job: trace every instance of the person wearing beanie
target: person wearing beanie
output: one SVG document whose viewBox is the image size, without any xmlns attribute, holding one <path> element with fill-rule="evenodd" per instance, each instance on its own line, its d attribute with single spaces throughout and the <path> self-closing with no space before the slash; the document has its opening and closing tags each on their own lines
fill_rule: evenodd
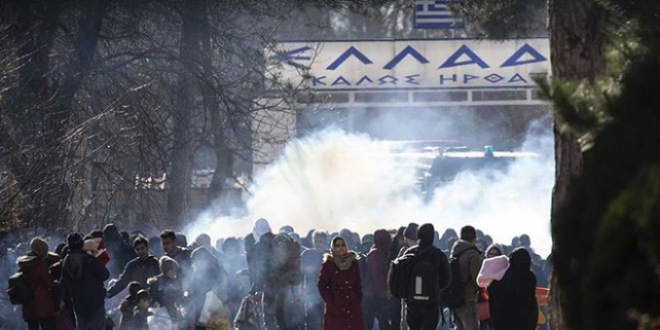
<svg viewBox="0 0 660 330">
<path fill-rule="evenodd" d="M 137 257 L 126 264 L 123 271 L 119 276 L 118 280 L 108 289 L 107 297 L 111 298 L 123 291 L 129 283 L 136 281 L 144 287 L 146 287 L 148 279 L 156 276 L 161 273 L 158 259 L 149 253 L 149 242 L 144 236 L 139 236 L 133 240 L 134 251 L 137 255 Z"/>
<path fill-rule="evenodd" d="M 178 276 L 180 267 L 176 260 L 170 257 L 164 256 L 159 259 L 159 265 L 161 273 L 157 276 L 147 280 L 148 290 L 151 296 L 151 301 L 158 306 L 165 307 L 170 317 L 174 320 L 180 319 L 181 315 L 178 307 L 182 306 L 184 292 L 181 278 Z"/>
<path fill-rule="evenodd" d="M 106 293 L 104 283 L 109 277 L 109 271 L 100 263 L 98 259 L 83 251 L 84 241 L 82 236 L 77 233 L 72 233 L 66 238 L 70 249 L 69 253 L 62 262 L 61 291 L 64 302 L 71 301 L 76 318 L 78 329 L 105 329 L 106 325 L 105 299 Z"/>
<path fill-rule="evenodd" d="M 417 244 L 418 236 L 418 228 L 419 228 L 418 224 L 414 223 L 410 223 L 406 228 L 403 235 L 404 237 L 404 243 L 403 247 L 399 250 L 399 254 L 398 255 L 399 257 L 403 255 L 406 250 L 416 245 Z"/>
<path fill-rule="evenodd" d="M 476 303 L 478 299 L 478 289 L 476 286 L 476 282 L 481 266 L 481 251 L 478 250 L 475 245 L 477 238 L 476 228 L 469 226 L 464 226 L 460 232 L 460 239 L 455 242 L 451 251 L 451 256 L 458 259 L 460 268 L 461 280 L 465 287 L 463 303 L 454 309 L 454 316 L 458 329 L 470 330 L 474 330 L 478 329 L 478 320 Z"/>
<path fill-rule="evenodd" d="M 417 238 L 417 245 L 408 249 L 404 254 L 415 254 L 417 263 L 424 261 L 431 263 L 437 270 L 437 280 L 436 292 L 428 297 L 424 297 L 424 299 L 414 300 L 409 299 L 406 303 L 406 321 L 410 330 L 435 330 L 439 323 L 439 312 L 440 294 L 444 289 L 448 287 L 451 281 L 451 273 L 449 263 L 445 254 L 439 249 L 434 246 L 435 234 L 435 229 L 432 224 L 428 223 L 419 227 L 416 234 Z"/>
<path fill-rule="evenodd" d="M 33 289 L 33 299 L 23 305 L 22 312 L 23 318 L 28 325 L 28 329 L 55 329 L 56 323 L 55 315 L 56 311 L 53 302 L 52 290 L 55 288 L 55 284 L 49 273 L 49 266 L 46 259 L 49 253 L 49 247 L 46 241 L 37 237 L 30 242 L 30 251 L 24 256 L 18 258 L 17 262 L 19 270 Z"/>
<path fill-rule="evenodd" d="M 142 285 L 138 282 L 131 282 L 128 287 L 129 291 L 129 295 L 121 302 L 120 307 L 121 316 L 120 321 L 120 329 L 130 329 L 133 321 L 133 315 L 134 309 L 137 305 L 138 301 L 137 302 L 136 296 L 139 291 L 143 289 Z"/>
</svg>

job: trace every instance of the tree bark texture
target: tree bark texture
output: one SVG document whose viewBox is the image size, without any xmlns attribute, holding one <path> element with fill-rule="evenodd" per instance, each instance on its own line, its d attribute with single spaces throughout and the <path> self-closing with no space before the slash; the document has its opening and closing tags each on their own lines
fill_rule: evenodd
<svg viewBox="0 0 660 330">
<path fill-rule="evenodd" d="M 73 34 L 70 60 L 61 67 L 51 67 L 49 59 L 64 3 L 59 1 L 9 1 L 2 14 L 9 23 L 8 33 L 15 51 L 18 76 L 15 89 L 10 93 L 12 101 L 5 110 L 0 123 L 0 144 L 7 152 L 12 173 L 22 191 L 27 196 L 25 204 L 29 204 L 19 217 L 31 224 L 42 226 L 60 226 L 67 223 L 67 207 L 71 194 L 66 167 L 66 142 L 68 126 L 74 99 L 89 71 L 95 52 L 102 24 L 110 0 L 90 0 L 76 3 L 79 7 L 76 29 Z"/>
<path fill-rule="evenodd" d="M 182 27 L 180 53 L 181 62 L 179 66 L 178 91 L 174 107 L 173 126 L 173 140 L 171 158 L 171 168 L 167 179 L 168 186 L 167 209 L 167 224 L 174 229 L 188 220 L 188 207 L 190 199 L 190 191 L 192 172 L 193 150 L 192 117 L 195 110 L 196 89 L 195 72 L 202 72 L 199 68 L 202 49 L 203 23 L 206 18 L 204 0 L 184 0 L 182 11 Z"/>
<path fill-rule="evenodd" d="M 607 22 L 608 15 L 605 9 L 594 0 L 549 0 L 549 22 L 552 74 L 554 79 L 566 81 L 574 81 L 586 79 L 592 81 L 600 74 L 604 66 L 604 60 L 603 47 L 605 39 L 605 26 Z M 581 149 L 576 136 L 570 133 L 560 131 L 555 117 L 554 133 L 555 137 L 556 180 L 552 196 L 552 202 L 551 219 L 554 219 L 559 206 L 563 203 L 572 177 L 580 172 L 582 164 L 582 156 Z M 561 305 L 561 288 L 557 289 L 559 284 L 553 272 L 552 287 L 550 298 L 550 316 L 549 325 L 552 330 L 564 329 L 562 320 Z"/>
</svg>

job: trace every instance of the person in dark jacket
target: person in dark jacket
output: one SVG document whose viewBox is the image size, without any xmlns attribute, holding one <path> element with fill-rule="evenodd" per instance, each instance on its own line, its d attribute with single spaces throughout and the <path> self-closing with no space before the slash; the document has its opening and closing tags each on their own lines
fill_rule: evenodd
<svg viewBox="0 0 660 330">
<path fill-rule="evenodd" d="M 178 244 L 177 236 L 175 232 L 170 230 L 165 230 L 160 235 L 162 246 L 166 256 L 175 260 L 179 266 L 179 271 L 178 276 L 184 288 L 187 288 L 188 280 L 188 276 L 192 269 L 191 268 L 192 264 L 191 255 L 192 251 Z"/>
<path fill-rule="evenodd" d="M 408 253 L 419 255 L 420 260 L 426 260 L 431 262 L 438 270 L 438 284 L 436 297 L 439 298 L 440 294 L 451 283 L 451 272 L 447 257 L 442 251 L 436 248 L 433 244 L 435 236 L 435 230 L 433 224 L 425 224 L 420 226 L 417 232 L 418 244 L 405 252 Z M 407 309 L 406 320 L 410 330 L 435 330 L 439 322 L 439 299 L 425 303 L 415 302 L 408 301 L 406 305 Z"/>
<path fill-rule="evenodd" d="M 525 248 L 517 248 L 511 255 L 509 261 L 510 266 L 501 280 L 492 282 L 488 289 L 489 293 L 491 318 L 494 330 L 531 330 L 536 329 L 538 320 L 538 309 L 536 297 L 536 278 L 530 269 L 531 265 L 531 257 Z"/>
<path fill-rule="evenodd" d="M 264 321 L 266 329 L 286 329 L 285 304 L 286 293 L 284 287 L 282 279 L 275 276 L 271 273 L 273 258 L 273 241 L 275 237 L 266 219 L 260 218 L 255 223 L 253 230 L 253 236 L 256 242 L 254 248 L 248 258 L 248 266 L 250 270 L 252 283 L 251 293 L 262 294 L 263 298 Z"/>
<path fill-rule="evenodd" d="M 125 330 L 148 330 L 148 318 L 151 314 L 148 309 L 150 304 L 150 294 L 145 290 L 140 290 L 136 295 L 136 299 L 137 303 L 133 311 L 133 317 L 130 326 Z M 124 330 L 123 328 L 119 330 Z"/>
<path fill-rule="evenodd" d="M 136 257 L 135 253 L 128 242 L 122 236 L 117 228 L 114 224 L 108 224 L 103 228 L 102 235 L 107 252 L 111 258 L 110 262 L 107 266 L 112 276 L 118 276 L 122 271 L 128 262 Z"/>
<path fill-rule="evenodd" d="M 49 273 L 49 267 L 47 259 L 49 248 L 47 242 L 40 238 L 34 238 L 30 244 L 30 251 L 25 256 L 18 258 L 17 262 L 19 271 L 23 273 L 33 290 L 34 295 L 32 300 L 22 306 L 23 319 L 27 322 L 29 330 L 36 330 L 40 328 L 43 330 L 56 330 L 56 324 L 55 315 L 56 311 L 53 302 L 53 296 L 51 290 L 55 287 L 55 283 Z"/>
<path fill-rule="evenodd" d="M 401 317 L 401 299 L 391 298 L 388 305 L 388 318 L 391 324 L 390 330 L 395 330 L 400 329 Z M 405 243 L 405 239 L 404 235 L 406 228 L 402 226 L 398 229 L 396 234 L 393 238 L 390 249 L 389 261 L 391 262 L 398 257 L 400 250 L 404 247 Z"/>
<path fill-rule="evenodd" d="M 148 292 L 150 293 L 153 304 L 167 309 L 169 316 L 174 320 L 179 320 L 181 316 L 178 309 L 181 306 L 184 292 L 182 286 L 181 281 L 178 277 L 179 269 L 180 268 L 176 260 L 166 256 L 159 258 L 161 274 L 148 280 Z"/>
<path fill-rule="evenodd" d="M 82 236 L 77 233 L 72 233 L 67 238 L 68 245 L 70 250 L 62 265 L 62 275 L 61 282 L 63 300 L 71 300 L 74 311 L 78 330 L 92 330 L 105 329 L 106 323 L 106 316 L 104 306 L 104 299 L 106 295 L 104 283 L 109 277 L 109 272 L 97 259 L 83 251 L 84 240 Z"/>
<path fill-rule="evenodd" d="M 481 252 L 475 247 L 476 239 L 476 229 L 471 226 L 466 226 L 461 229 L 460 239 L 455 242 L 452 248 L 451 255 L 453 257 L 458 258 L 460 267 L 461 281 L 465 286 L 463 303 L 454 309 L 453 313 L 458 330 L 477 330 L 479 326 L 476 306 L 478 295 L 478 289 L 476 285 L 476 279 L 481 268 Z"/>
<path fill-rule="evenodd" d="M 133 323 L 134 310 L 138 303 L 137 299 L 137 295 L 139 291 L 143 289 L 142 285 L 137 282 L 131 282 L 129 285 L 129 295 L 121 302 L 120 307 L 121 316 L 120 323 L 120 330 L 130 329 Z"/>
<path fill-rule="evenodd" d="M 348 250 L 346 242 L 343 238 L 338 236 L 333 239 L 331 245 L 331 252 L 325 255 L 324 261 L 319 279 L 317 285 L 319 291 L 325 303 L 325 308 L 323 330 L 364 330 L 364 320 L 362 310 L 362 303 L 363 297 L 359 267 L 356 253 Z"/>
<path fill-rule="evenodd" d="M 366 277 L 365 282 L 367 287 L 363 288 L 365 298 L 364 305 L 364 312 L 366 329 L 373 329 L 374 319 L 378 319 L 379 329 L 389 329 L 390 325 L 388 314 L 388 306 L 389 302 L 387 280 L 389 265 L 389 249 L 392 240 L 389 233 L 386 230 L 383 229 L 374 231 L 374 241 L 367 256 L 366 263 L 367 261 L 366 274 L 361 275 Z"/>
<path fill-rule="evenodd" d="M 321 329 L 323 322 L 323 301 L 316 286 L 317 281 L 322 267 L 323 260 L 323 256 L 328 250 L 329 242 L 328 233 L 324 231 L 313 231 L 311 238 L 313 249 L 308 249 L 303 252 L 301 257 L 302 273 L 304 277 L 304 300 L 306 313 L 305 314 L 305 322 L 308 329 Z"/>
<path fill-rule="evenodd" d="M 206 327 L 195 326 L 195 323 L 200 317 L 207 293 L 214 290 L 220 299 L 226 301 L 226 289 L 225 291 L 227 275 L 225 271 L 220 265 L 216 257 L 203 247 L 200 247 L 192 252 L 193 271 L 190 280 L 189 291 L 187 306 L 189 328 L 202 329 Z"/>
<path fill-rule="evenodd" d="M 112 287 L 108 289 L 107 297 L 111 298 L 123 291 L 130 282 L 138 282 L 142 287 L 146 287 L 148 279 L 157 276 L 160 272 L 159 264 L 157 259 L 149 253 L 149 244 L 147 239 L 142 236 L 138 236 L 133 243 L 134 249 L 138 257 L 130 261 L 125 267 L 119 278 Z"/>
</svg>

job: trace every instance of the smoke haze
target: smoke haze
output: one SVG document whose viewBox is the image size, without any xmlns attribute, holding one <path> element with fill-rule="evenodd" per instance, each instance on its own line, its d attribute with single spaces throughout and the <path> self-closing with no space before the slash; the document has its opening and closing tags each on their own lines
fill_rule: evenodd
<svg viewBox="0 0 660 330">
<path fill-rule="evenodd" d="M 280 158 L 255 178 L 257 185 L 251 189 L 253 194 L 247 204 L 248 215 L 240 217 L 216 217 L 213 209 L 203 213 L 198 220 L 187 228 L 186 233 L 193 237 L 204 232 L 214 236 L 243 236 L 251 232 L 254 220 L 260 217 L 268 219 L 274 232 L 284 225 L 291 225 L 303 236 L 311 229 L 337 231 L 346 228 L 365 234 L 381 228 L 397 228 L 410 222 L 424 223 L 431 222 L 441 234 L 447 228 L 459 229 L 465 225 L 472 225 L 490 235 L 497 243 L 510 244 L 512 238 L 524 233 L 530 235 L 533 248 L 544 257 L 551 251 L 551 240 L 549 227 L 551 192 L 554 181 L 553 139 L 550 132 L 529 134 L 521 150 L 537 153 L 538 157 L 522 158 L 511 165 L 506 172 L 497 174 L 478 172 L 462 172 L 451 182 L 435 191 L 433 200 L 426 202 L 416 190 L 415 162 L 393 157 L 394 153 L 391 145 L 373 140 L 366 135 L 350 134 L 331 128 L 290 143 Z"/>
</svg>

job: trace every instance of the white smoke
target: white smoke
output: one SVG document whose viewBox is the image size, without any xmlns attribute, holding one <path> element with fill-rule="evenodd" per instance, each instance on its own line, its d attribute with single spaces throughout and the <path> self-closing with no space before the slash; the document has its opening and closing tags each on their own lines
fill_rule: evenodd
<svg viewBox="0 0 660 330">
<path fill-rule="evenodd" d="M 530 137 L 521 149 L 537 153 L 539 157 L 523 158 L 512 164 L 507 171 L 493 177 L 482 173 L 461 173 L 451 182 L 435 191 L 433 200 L 424 203 L 422 195 L 415 191 L 415 164 L 394 156 L 391 145 L 375 141 L 364 135 L 351 135 L 335 129 L 329 129 L 289 144 L 280 159 L 256 177 L 257 186 L 253 188 L 253 197 L 247 202 L 248 215 L 243 217 L 216 217 L 213 209 L 206 212 L 184 232 L 193 237 L 203 232 L 225 236 L 243 236 L 251 232 L 254 220 L 260 217 L 268 218 L 274 231 L 285 225 L 291 225 L 303 236 L 309 229 L 322 229 L 332 231 L 348 228 L 363 235 L 381 228 L 393 229 L 411 222 L 424 223 L 431 222 L 441 234 L 447 228 L 459 229 L 465 225 L 472 225 L 500 243 L 509 244 L 512 238 L 524 233 L 530 235 L 533 248 L 544 257 L 552 250 L 549 223 L 551 192 L 554 181 L 553 139 L 550 134 Z"/>
</svg>

